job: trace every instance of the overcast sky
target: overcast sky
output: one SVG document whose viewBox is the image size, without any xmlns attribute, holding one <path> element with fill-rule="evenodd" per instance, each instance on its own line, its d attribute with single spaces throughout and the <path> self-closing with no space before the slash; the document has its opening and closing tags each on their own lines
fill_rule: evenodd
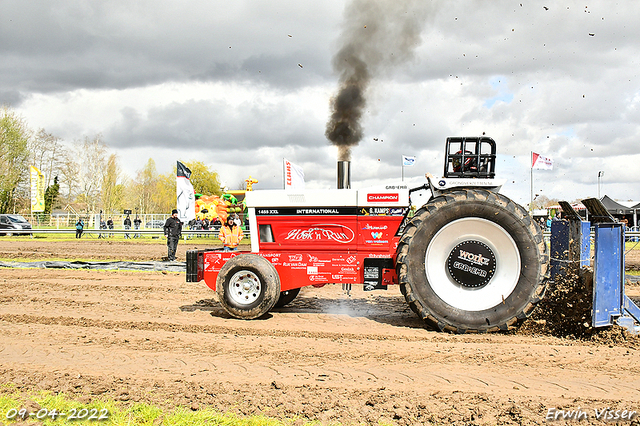
<svg viewBox="0 0 640 426">
<path fill-rule="evenodd" d="M 554 171 L 535 170 L 533 192 L 568 200 L 597 196 L 597 173 L 603 170 L 602 193 L 619 200 L 640 200 L 640 76 L 640 8 L 636 1 L 470 1 L 364 0 L 178 1 L 0 0 L 0 103 L 13 107 L 35 129 L 41 128 L 69 142 L 100 133 L 112 151 L 118 154 L 124 172 L 132 177 L 152 157 L 160 173 L 168 172 L 176 161 L 201 160 L 214 169 L 231 189 L 250 176 L 259 180 L 254 189 L 282 188 L 282 158 L 286 158 L 304 168 L 308 188 L 335 188 L 337 149 L 324 137 L 332 99 L 340 85 L 339 62 L 332 59 L 349 42 L 368 64 L 371 78 L 366 90 L 362 141 L 352 149 L 352 176 L 353 188 L 401 180 L 401 154 L 417 156 L 415 166 L 403 169 L 408 185 L 422 185 L 425 172 L 442 175 L 445 137 L 488 135 L 498 143 L 498 176 L 507 180 L 502 192 L 522 204 L 529 202 L 531 150 L 554 160 Z"/>
</svg>

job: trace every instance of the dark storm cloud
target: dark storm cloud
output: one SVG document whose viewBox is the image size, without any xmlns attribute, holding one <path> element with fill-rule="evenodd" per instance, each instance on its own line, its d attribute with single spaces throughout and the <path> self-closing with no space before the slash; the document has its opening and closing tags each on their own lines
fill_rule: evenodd
<svg viewBox="0 0 640 426">
<path fill-rule="evenodd" d="M 501 1 L 484 2 L 470 13 L 468 3 L 452 1 L 438 11 L 438 25 L 426 27 L 423 38 L 429 41 L 419 48 L 420 64 L 407 70 L 413 80 L 418 81 L 452 75 L 490 77 L 499 73 L 513 77 L 524 77 L 528 80 L 543 82 L 555 79 L 559 75 L 583 79 L 598 79 L 602 70 L 613 67 L 623 67 L 630 59 L 627 49 L 637 50 L 636 41 L 640 34 L 635 25 L 629 25 L 629 17 L 638 14 L 636 5 L 632 3 L 621 3 L 611 8 L 608 3 L 592 4 L 586 10 L 584 4 L 571 2 L 546 10 L 536 2 L 516 3 Z M 588 36 L 595 31 L 596 37 Z"/>
<path fill-rule="evenodd" d="M 23 94 L 18 91 L 14 90 L 9 90 L 5 91 L 0 91 L 0 105 L 19 105 L 25 98 Z"/>
<path fill-rule="evenodd" d="M 253 80 L 291 90 L 318 79 L 319 72 L 328 75 L 327 42 L 301 33 L 291 12 L 267 17 L 259 15 L 261 8 L 241 2 L 228 4 L 192 1 L 176 3 L 143 1 L 81 2 L 65 0 L 45 2 L 7 0 L 0 3 L 0 92 L 11 90 L 22 92 L 60 92 L 83 88 L 120 89 L 150 85 L 164 82 Z M 326 16 L 330 6 L 314 6 L 318 17 Z M 282 6 L 295 10 L 300 6 L 283 2 Z M 309 31 L 322 22 L 309 22 Z M 246 26 L 233 18 L 241 15 Z M 303 63 L 307 66 L 302 73 L 297 63 Z M 287 30 L 294 32 L 296 37 L 288 37 Z"/>
<path fill-rule="evenodd" d="M 216 62 L 211 64 L 189 77 L 190 80 L 202 82 L 213 81 L 223 81 L 261 84 L 287 91 L 293 91 L 300 88 L 329 81 L 330 70 L 327 57 L 317 52 L 290 52 L 283 56 L 271 56 L 266 54 L 254 55 L 248 57 L 238 64 Z"/>
<path fill-rule="evenodd" d="M 164 107 L 150 109 L 144 116 L 129 107 L 121 111 L 121 120 L 105 132 L 105 139 L 110 146 L 119 148 L 152 147 L 164 148 L 195 147 L 205 150 L 226 150 L 230 148 L 249 151 L 264 147 L 303 146 L 315 145 L 322 139 L 321 124 L 308 116 L 290 113 L 285 105 L 276 106 L 256 103 L 249 103 L 233 106 L 223 102 L 199 101 L 190 101 L 183 103 L 174 103 Z M 315 127 L 318 132 L 312 132 Z"/>
<path fill-rule="evenodd" d="M 264 82 L 276 87 L 293 89 L 314 84 L 319 84 L 330 81 L 329 75 L 331 71 L 329 65 L 328 57 L 320 55 L 316 52 L 294 52 L 284 57 L 275 58 L 263 55 L 248 58 L 242 63 L 241 68 L 248 79 Z"/>
</svg>

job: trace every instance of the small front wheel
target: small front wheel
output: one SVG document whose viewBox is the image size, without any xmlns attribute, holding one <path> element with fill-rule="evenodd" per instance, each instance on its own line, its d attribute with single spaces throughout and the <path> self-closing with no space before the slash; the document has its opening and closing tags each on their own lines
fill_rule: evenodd
<svg viewBox="0 0 640 426">
<path fill-rule="evenodd" d="M 245 253 L 229 259 L 223 266 L 218 275 L 216 283 L 216 290 L 220 303 L 227 312 L 235 318 L 246 319 L 255 319 L 267 313 L 277 303 L 280 293 L 280 281 L 276 269 L 269 261 L 258 255 Z"/>
</svg>

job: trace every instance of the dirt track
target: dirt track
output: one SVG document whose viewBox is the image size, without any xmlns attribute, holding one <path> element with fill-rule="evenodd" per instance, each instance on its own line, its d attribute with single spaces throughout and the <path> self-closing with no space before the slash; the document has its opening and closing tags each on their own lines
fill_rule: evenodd
<svg viewBox="0 0 640 426">
<path fill-rule="evenodd" d="M 550 408 L 586 411 L 589 424 L 596 423 L 595 412 L 607 407 L 640 411 L 640 355 L 637 340 L 605 345 L 546 336 L 508 335 L 450 335 L 425 330 L 417 317 L 408 308 L 396 287 L 386 292 L 365 293 L 356 288 L 348 298 L 338 286 L 306 287 L 292 304 L 260 320 L 242 321 L 229 318 L 214 300 L 214 294 L 202 283 L 186 283 L 182 273 L 112 272 L 22 269 L 0 269 L 2 292 L 0 299 L 0 383 L 15 383 L 19 388 L 64 391 L 87 401 L 104 396 L 126 401 L 148 401 L 168 406 L 183 405 L 196 409 L 205 405 L 243 414 L 262 414 L 332 422 L 377 424 L 381 420 L 397 424 L 543 424 Z M 0 241 L 0 258 L 66 258 L 136 260 L 158 260 L 165 254 L 165 245 L 115 243 L 90 240 L 54 243 L 23 239 Z M 197 245 L 180 243 L 179 260 L 184 258 L 184 248 Z M 628 290 L 637 295 L 637 286 Z M 627 424 L 640 424 L 636 418 Z"/>
</svg>

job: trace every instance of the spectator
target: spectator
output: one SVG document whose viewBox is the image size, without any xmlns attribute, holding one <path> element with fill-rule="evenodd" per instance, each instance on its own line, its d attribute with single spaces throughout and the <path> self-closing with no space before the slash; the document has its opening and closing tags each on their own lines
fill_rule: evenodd
<svg viewBox="0 0 640 426">
<path fill-rule="evenodd" d="M 101 218 L 100 219 L 100 229 L 102 230 L 106 230 L 107 228 L 106 222 Z M 98 238 L 105 238 L 105 236 L 101 233 L 100 233 Z"/>
<path fill-rule="evenodd" d="M 137 215 L 133 222 L 135 231 L 136 230 L 139 230 L 142 221 L 141 220 Z M 140 237 L 140 234 L 138 233 L 137 232 L 134 236 L 134 238 L 136 238 Z"/>
<path fill-rule="evenodd" d="M 83 220 L 80 218 L 76 224 L 76 238 L 79 239 L 81 238 L 83 232 L 84 224 Z"/>
<path fill-rule="evenodd" d="M 186 224 L 189 230 L 195 230 L 196 228 L 196 218 L 189 220 Z M 193 236 L 194 235 L 190 233 L 184 238 L 189 239 L 191 239 Z"/>
<path fill-rule="evenodd" d="M 227 223 L 220 228 L 219 239 L 223 242 L 224 250 L 227 251 L 236 251 L 240 241 L 243 239 L 244 235 L 241 228 L 237 225 L 233 216 L 229 215 L 227 219 Z"/>
<path fill-rule="evenodd" d="M 173 209 L 171 217 L 166 220 L 164 227 L 164 234 L 167 238 L 168 254 L 167 261 L 175 261 L 178 241 L 181 236 L 182 224 L 178 217 L 178 213 L 177 209 Z"/>
<path fill-rule="evenodd" d="M 114 228 L 114 223 L 111 217 L 107 220 L 107 223 L 106 223 L 109 230 L 113 230 Z M 113 237 L 114 234 L 110 232 L 109 237 Z"/>
<path fill-rule="evenodd" d="M 131 221 L 129 215 L 127 215 L 123 223 L 125 230 L 129 230 L 131 227 Z M 129 239 L 130 237 L 129 233 L 125 233 L 125 239 Z"/>
</svg>

